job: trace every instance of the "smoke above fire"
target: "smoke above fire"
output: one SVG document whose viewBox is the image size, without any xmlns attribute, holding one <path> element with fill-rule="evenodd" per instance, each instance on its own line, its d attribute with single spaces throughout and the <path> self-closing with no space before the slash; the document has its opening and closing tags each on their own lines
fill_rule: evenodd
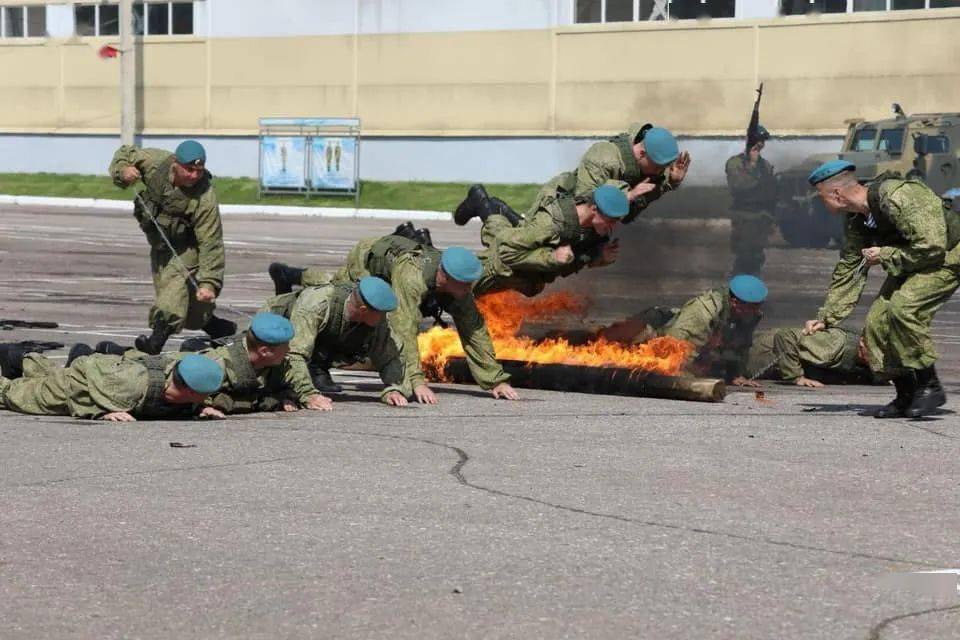
<svg viewBox="0 0 960 640">
<path fill-rule="evenodd" d="M 623 344 L 599 338 L 575 346 L 562 337 L 537 340 L 519 333 L 524 322 L 546 323 L 572 317 L 583 317 L 588 307 L 586 300 L 566 291 L 543 295 L 531 300 L 511 290 L 484 296 L 477 300 L 478 307 L 485 320 L 498 358 L 533 363 L 629 368 L 667 375 L 677 375 L 694 348 L 689 343 L 669 337 L 659 337 L 642 344 Z M 434 380 L 445 380 L 444 368 L 449 358 L 465 356 L 456 330 L 450 328 L 434 327 L 418 337 L 422 365 L 426 374 Z"/>
</svg>

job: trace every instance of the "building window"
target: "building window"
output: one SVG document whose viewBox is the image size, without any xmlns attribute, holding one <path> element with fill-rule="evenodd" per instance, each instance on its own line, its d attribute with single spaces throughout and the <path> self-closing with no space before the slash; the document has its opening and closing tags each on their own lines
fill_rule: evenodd
<svg viewBox="0 0 960 640">
<path fill-rule="evenodd" d="M 193 2 L 138 2 L 133 5 L 134 35 L 145 35 L 192 35 L 194 26 L 193 19 Z M 79 36 L 112 36 L 119 35 L 119 6 L 115 3 L 110 4 L 77 4 L 74 9 L 75 21 L 75 33 Z"/>
<path fill-rule="evenodd" d="M 0 6 L 0 36 L 7 38 L 46 37 L 46 8 L 42 6 Z"/>
<path fill-rule="evenodd" d="M 780 15 L 797 15 L 811 13 L 841 13 L 930 9 L 960 7 L 960 0 L 780 0 Z"/>
<path fill-rule="evenodd" d="M 580 23 L 621 22 L 673 19 L 717 18 L 735 18 L 735 0 L 576 0 L 575 22 Z"/>
</svg>

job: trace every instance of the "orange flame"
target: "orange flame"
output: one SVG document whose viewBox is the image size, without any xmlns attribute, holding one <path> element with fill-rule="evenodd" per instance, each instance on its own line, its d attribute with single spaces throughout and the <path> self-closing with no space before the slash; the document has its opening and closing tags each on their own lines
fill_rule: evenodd
<svg viewBox="0 0 960 640">
<path fill-rule="evenodd" d="M 486 322 L 498 358 L 533 363 L 545 363 L 637 369 L 667 375 L 677 375 L 693 348 L 688 342 L 668 337 L 659 337 L 642 344 L 624 344 L 599 338 L 582 345 L 572 345 L 564 338 L 537 340 L 517 335 L 524 321 L 551 321 L 562 315 L 581 314 L 586 310 L 586 303 L 563 291 L 530 299 L 510 290 L 487 295 L 477 299 L 477 305 Z M 456 330 L 435 327 L 417 337 L 424 370 L 431 379 L 444 380 L 444 365 L 450 357 L 463 357 L 464 353 Z"/>
</svg>

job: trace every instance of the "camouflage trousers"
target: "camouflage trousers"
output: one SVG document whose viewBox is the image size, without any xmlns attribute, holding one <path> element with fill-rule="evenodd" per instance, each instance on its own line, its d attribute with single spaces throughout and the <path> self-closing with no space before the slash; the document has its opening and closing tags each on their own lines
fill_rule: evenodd
<svg viewBox="0 0 960 640">
<path fill-rule="evenodd" d="M 71 415 L 69 398 L 75 391 L 69 369 L 60 368 L 42 354 L 27 354 L 23 362 L 23 377 L 12 380 L 0 377 L 0 408 L 4 408 L 22 413 L 38 415 Z"/>
<path fill-rule="evenodd" d="M 514 290 L 528 297 L 534 297 L 543 291 L 546 286 L 556 278 L 554 274 L 538 271 L 525 270 L 523 261 L 515 261 L 508 266 L 498 250 L 497 236 L 502 231 L 514 228 L 503 215 L 491 215 L 485 220 L 481 229 L 481 241 L 485 249 L 477 254 L 483 267 L 481 278 L 473 284 L 473 292 L 475 296 L 507 290 Z"/>
<path fill-rule="evenodd" d="M 732 274 L 744 274 L 759 275 L 765 262 L 766 257 L 765 250 L 769 244 L 769 238 L 775 227 L 775 220 L 771 214 L 762 210 L 731 209 L 729 213 L 731 224 L 730 249 L 733 256 Z"/>
<path fill-rule="evenodd" d="M 370 274 L 366 267 L 367 257 L 373 245 L 379 238 L 360 240 L 350 251 L 344 264 L 341 268 L 332 273 L 327 269 L 320 267 L 308 267 L 301 276 L 301 286 L 306 287 L 323 285 L 332 281 L 337 283 L 356 282 Z"/>
<path fill-rule="evenodd" d="M 931 334 L 931 325 L 935 314 L 960 286 L 960 267 L 954 265 L 913 274 L 903 278 L 888 277 L 868 312 L 864 334 L 871 368 L 874 372 L 895 375 L 903 369 L 923 369 L 933 365 L 938 360 Z M 951 253 L 960 251 L 959 247 L 953 249 Z"/>
<path fill-rule="evenodd" d="M 159 319 L 176 333 L 184 329 L 202 329 L 212 317 L 216 307 L 215 303 L 197 302 L 196 291 L 191 282 L 187 279 L 179 262 L 173 259 L 165 245 L 160 248 L 151 248 L 151 268 L 155 293 L 155 302 L 149 311 L 148 322 L 150 327 Z M 198 249 L 191 247 L 180 254 L 179 258 L 195 277 L 198 269 Z"/>
</svg>

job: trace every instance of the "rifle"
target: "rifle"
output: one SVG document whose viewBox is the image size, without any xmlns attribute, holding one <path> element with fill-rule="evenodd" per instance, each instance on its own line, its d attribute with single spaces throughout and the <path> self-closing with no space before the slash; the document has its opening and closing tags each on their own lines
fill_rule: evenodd
<svg viewBox="0 0 960 640">
<path fill-rule="evenodd" d="M 757 95 L 749 124 L 747 129 L 746 142 L 746 153 L 749 153 L 752 147 L 763 139 L 763 137 L 760 132 L 759 115 L 759 111 L 763 90 L 763 83 L 761 82 L 757 90 Z"/>
<path fill-rule="evenodd" d="M 55 322 L 37 321 L 30 321 L 10 319 L 0 319 L 0 327 L 4 330 L 11 330 L 14 328 L 29 328 L 52 329 L 58 328 L 59 325 Z"/>
</svg>

